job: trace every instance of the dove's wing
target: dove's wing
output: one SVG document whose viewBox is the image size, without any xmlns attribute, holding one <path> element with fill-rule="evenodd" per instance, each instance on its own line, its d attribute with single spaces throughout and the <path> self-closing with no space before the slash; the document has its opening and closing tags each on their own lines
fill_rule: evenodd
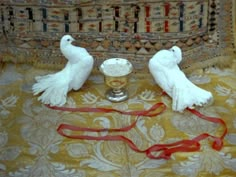
<svg viewBox="0 0 236 177">
<path fill-rule="evenodd" d="M 187 98 L 189 93 L 186 93 L 187 90 L 184 83 L 179 83 L 181 84 L 174 84 L 172 91 L 172 108 L 174 111 L 178 111 L 182 112 L 186 107 L 187 106 L 186 101 L 187 101 L 192 98 L 190 98 L 190 97 L 186 99 L 185 97 L 187 96 Z"/>
<path fill-rule="evenodd" d="M 89 76 L 92 70 L 93 66 L 93 57 L 90 55 L 83 57 L 83 59 L 79 61 L 77 62 L 79 63 L 72 64 L 71 67 L 72 75 L 70 85 L 74 90 L 76 90 L 80 89 Z"/>
<path fill-rule="evenodd" d="M 167 94 L 171 96 L 172 81 L 173 77 L 169 71 L 169 68 L 164 66 L 155 59 L 157 58 L 152 58 L 149 62 L 149 69 L 155 81 Z"/>
<path fill-rule="evenodd" d="M 86 49 L 81 47 L 75 46 L 70 44 L 70 45 L 67 46 L 63 48 L 61 48 L 61 51 L 62 53 L 69 62 L 73 64 L 77 63 L 77 62 L 85 57 L 90 56 L 90 55 Z"/>
<path fill-rule="evenodd" d="M 180 97 L 181 94 L 176 86 L 173 87 L 172 96 L 172 108 L 173 110 L 177 110 L 178 108 L 178 101 Z"/>
</svg>

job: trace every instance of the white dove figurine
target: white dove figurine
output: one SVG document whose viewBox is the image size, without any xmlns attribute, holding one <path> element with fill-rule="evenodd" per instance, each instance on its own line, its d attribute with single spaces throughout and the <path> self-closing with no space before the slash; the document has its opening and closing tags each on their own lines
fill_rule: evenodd
<svg viewBox="0 0 236 177">
<path fill-rule="evenodd" d="M 62 53 L 68 61 L 65 67 L 60 71 L 54 74 L 50 74 L 43 76 L 38 76 L 35 78 L 37 82 L 32 86 L 33 93 L 36 95 L 43 92 L 38 98 L 38 100 L 45 104 L 48 104 L 52 106 L 61 106 L 66 103 L 67 93 L 72 90 L 77 90 L 81 88 L 89 76 L 91 72 L 93 67 L 94 61 L 93 57 L 88 53 L 86 49 L 72 45 L 72 42 L 75 40 L 69 35 L 64 35 L 60 41 L 60 49 Z"/>
<path fill-rule="evenodd" d="M 191 82 L 180 69 L 178 66 L 182 59 L 182 52 L 180 48 L 176 46 L 174 46 L 168 50 L 161 50 L 154 55 L 149 61 L 149 65 L 148 66 L 151 73 L 155 81 L 172 99 L 172 110 L 182 112 L 186 108 L 191 108 L 194 106 L 201 106 L 213 100 L 212 93 L 198 87 Z"/>
</svg>

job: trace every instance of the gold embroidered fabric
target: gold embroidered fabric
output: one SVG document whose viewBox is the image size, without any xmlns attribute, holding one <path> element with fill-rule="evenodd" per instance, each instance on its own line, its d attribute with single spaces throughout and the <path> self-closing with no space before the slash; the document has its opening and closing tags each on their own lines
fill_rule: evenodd
<svg viewBox="0 0 236 177">
<path fill-rule="evenodd" d="M 55 131 L 62 122 L 85 127 L 104 128 L 117 128 L 126 126 L 135 120 L 136 116 L 121 115 L 117 113 L 75 113 L 52 110 L 37 101 L 37 96 L 32 95 L 31 88 L 35 76 L 56 72 L 38 69 L 30 65 L 22 65 L 6 64 L 1 68 L 0 81 L 0 177 L 7 177 L 120 177 L 178 177 L 182 176 L 191 177 L 203 177 L 207 176 L 234 177 L 236 170 L 236 83 L 236 67 L 222 70 L 214 68 L 196 71 L 188 76 L 191 81 L 202 88 L 211 91 L 214 97 L 214 102 L 210 105 L 196 109 L 205 115 L 222 118 L 226 122 L 228 129 L 228 133 L 224 141 L 224 146 L 222 150 L 216 151 L 211 148 L 211 139 L 201 141 L 201 150 L 197 152 L 173 154 L 170 160 L 155 160 L 149 159 L 143 154 L 132 151 L 125 143 L 117 141 L 101 141 L 73 140 L 61 136 Z M 128 87 L 130 98 L 126 101 L 119 103 L 111 103 L 105 99 L 104 94 L 107 88 L 104 84 L 102 75 L 92 73 L 89 79 L 80 91 L 71 91 L 68 96 L 67 107 L 105 107 L 128 111 L 148 109 L 157 102 L 162 102 L 167 106 L 167 110 L 162 114 L 153 118 L 143 117 L 139 120 L 136 127 L 128 132 L 119 133 L 133 140 L 140 149 L 144 149 L 154 144 L 169 143 L 184 139 L 191 139 L 202 133 L 208 133 L 212 135 L 219 136 L 223 131 L 220 125 L 201 120 L 188 112 L 179 113 L 171 111 L 171 99 L 167 96 L 161 96 L 161 90 L 154 82 L 150 75 L 144 79 L 137 79 L 135 75 L 131 75 Z M 104 136 L 108 132 L 98 133 L 89 133 L 83 132 L 82 134 L 97 136 Z"/>
<path fill-rule="evenodd" d="M 60 38 L 65 34 L 70 34 L 76 39 L 79 46 L 86 48 L 89 52 L 96 59 L 95 66 L 101 64 L 104 59 L 116 57 L 125 58 L 132 62 L 136 70 L 148 72 L 145 64 L 155 53 L 161 49 L 167 49 L 174 45 L 179 46 L 183 51 L 183 59 L 181 63 L 181 67 L 186 70 L 192 70 L 196 68 L 202 68 L 214 65 L 223 66 L 230 66 L 235 49 L 235 41 L 233 41 L 233 33 L 235 26 L 235 0 L 170 0 L 166 1 L 160 0 L 117 0 L 113 1 L 95 0 L 61 0 L 47 1 L 43 0 L 39 1 L 33 0 L 2 0 L 0 4 L 0 11 L 1 15 L 0 22 L 0 61 L 8 62 L 33 64 L 38 67 L 49 68 L 54 68 L 64 66 L 65 61 L 59 49 Z"/>
</svg>

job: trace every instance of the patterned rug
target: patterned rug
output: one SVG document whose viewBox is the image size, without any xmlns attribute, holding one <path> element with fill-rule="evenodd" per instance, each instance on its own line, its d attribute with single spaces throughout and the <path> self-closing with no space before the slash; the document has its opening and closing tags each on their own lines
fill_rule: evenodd
<svg viewBox="0 0 236 177">
<path fill-rule="evenodd" d="M 131 61 L 138 72 L 142 71 L 147 72 L 146 62 L 159 50 L 169 48 L 174 45 L 179 46 L 183 51 L 183 62 L 180 64 L 183 69 L 191 71 L 196 68 L 202 68 L 214 65 L 222 66 L 229 66 L 232 60 L 232 56 L 235 50 L 235 43 L 233 36 L 235 33 L 235 19 L 236 5 L 234 0 L 187 0 L 183 1 L 173 0 L 166 1 L 160 0 L 118 0 L 114 1 L 88 0 L 60 0 L 54 1 L 14 0 L 0 3 L 0 11 L 1 15 L 0 22 L 0 61 L 9 61 L 17 63 L 27 63 L 33 64 L 38 67 L 49 68 L 56 68 L 64 66 L 65 61 L 59 49 L 59 42 L 61 37 L 65 34 L 71 34 L 77 41 L 78 45 L 87 49 L 96 60 L 95 64 L 99 66 L 104 59 L 118 57 L 125 58 Z"/>
<path fill-rule="evenodd" d="M 222 118 L 227 124 L 228 132 L 224 140 L 224 146 L 219 152 L 211 148 L 211 138 L 201 141 L 201 148 L 198 152 L 173 153 L 170 160 L 160 159 L 156 160 L 147 158 L 144 154 L 132 151 L 124 142 L 116 141 L 103 141 L 73 140 L 60 136 L 55 129 L 62 123 L 97 128 L 116 128 L 128 125 L 135 120 L 136 116 L 121 115 L 117 113 L 75 113 L 52 110 L 37 101 L 37 96 L 32 95 L 31 88 L 35 76 L 42 75 L 56 71 L 39 69 L 25 64 L 20 65 L 6 64 L 1 68 L 0 80 L 0 177 L 7 177 L 85 177 L 162 177 L 169 176 L 176 177 L 182 176 L 191 177 L 220 176 L 234 177 L 236 170 L 236 154 L 235 150 L 236 140 L 236 86 L 235 82 L 236 76 L 236 65 L 230 69 L 209 68 L 204 70 L 198 70 L 188 75 L 189 79 L 199 86 L 212 92 L 215 101 L 210 105 L 196 109 L 205 115 Z M 186 111 L 179 113 L 171 111 L 171 99 L 167 96 L 161 96 L 161 89 L 153 81 L 151 77 L 143 79 L 137 79 L 135 75 L 131 75 L 130 82 L 127 88 L 131 96 L 127 101 L 120 103 L 112 103 L 105 99 L 104 93 L 107 88 L 104 84 L 102 75 L 93 73 L 80 91 L 69 92 L 67 106 L 72 107 L 102 107 L 113 108 L 126 111 L 147 109 L 157 102 L 162 102 L 167 106 L 167 110 L 160 115 L 153 118 L 147 117 L 141 117 L 136 126 L 128 132 L 118 133 L 131 139 L 140 149 L 144 149 L 154 144 L 161 144 L 174 142 L 185 139 L 191 139 L 202 133 L 207 133 L 218 136 L 223 132 L 220 125 L 202 120 Z M 109 132 L 93 133 L 82 132 L 83 135 L 104 136 Z"/>
</svg>

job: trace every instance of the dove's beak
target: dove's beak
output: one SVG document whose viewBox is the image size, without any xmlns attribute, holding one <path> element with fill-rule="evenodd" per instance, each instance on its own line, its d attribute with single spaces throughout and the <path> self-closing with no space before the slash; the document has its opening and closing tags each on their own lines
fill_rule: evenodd
<svg viewBox="0 0 236 177">
<path fill-rule="evenodd" d="M 72 42 L 70 42 L 74 45 L 78 45 L 78 42 L 73 38 L 72 37 Z"/>
</svg>

